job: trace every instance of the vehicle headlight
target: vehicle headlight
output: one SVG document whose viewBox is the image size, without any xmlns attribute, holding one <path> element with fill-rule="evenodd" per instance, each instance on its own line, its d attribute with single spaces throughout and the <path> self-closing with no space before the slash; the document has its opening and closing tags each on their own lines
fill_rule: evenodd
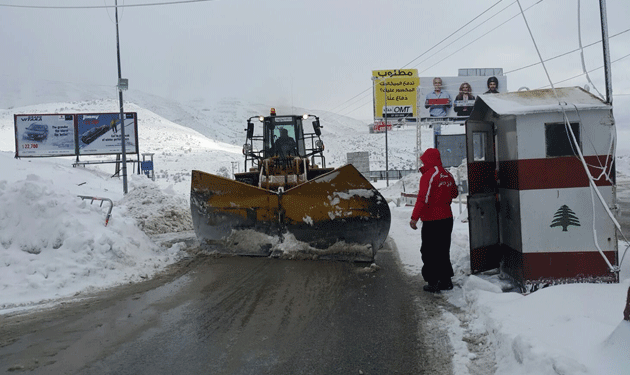
<svg viewBox="0 0 630 375">
<path fill-rule="evenodd" d="M 324 150 L 324 145 L 323 141 L 319 140 L 318 139 L 315 143 L 316 147 L 321 150 Z"/>
</svg>

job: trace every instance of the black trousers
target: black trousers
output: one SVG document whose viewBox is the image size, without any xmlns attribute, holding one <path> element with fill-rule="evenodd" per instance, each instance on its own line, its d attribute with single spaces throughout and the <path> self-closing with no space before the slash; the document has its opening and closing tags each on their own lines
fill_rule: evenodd
<svg viewBox="0 0 630 375">
<path fill-rule="evenodd" d="M 453 217 L 445 219 L 432 221 L 426 221 L 422 223 L 421 236 L 422 242 L 420 250 L 423 262 L 422 275 L 426 282 L 433 285 L 441 280 L 448 281 L 454 274 L 450 259 L 450 254 L 451 236 L 453 228 Z"/>
</svg>

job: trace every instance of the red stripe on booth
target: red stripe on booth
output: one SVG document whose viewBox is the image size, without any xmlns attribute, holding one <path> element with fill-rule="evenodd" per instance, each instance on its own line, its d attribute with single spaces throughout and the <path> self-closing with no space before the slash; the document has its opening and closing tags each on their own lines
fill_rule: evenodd
<svg viewBox="0 0 630 375">
<path fill-rule="evenodd" d="M 576 157 L 556 157 L 554 158 L 513 160 L 500 162 L 499 175 L 500 187 L 509 189 L 522 190 L 568 188 L 585 187 L 589 186 L 589 182 L 580 160 Z M 595 167 L 606 165 L 607 157 L 603 156 L 586 156 L 585 159 L 594 178 L 598 178 L 602 170 Z M 596 186 L 612 186 L 611 182 L 606 180 L 606 176 L 601 176 L 596 182 Z M 612 171 L 607 171 L 614 180 L 615 173 L 613 163 Z"/>
</svg>

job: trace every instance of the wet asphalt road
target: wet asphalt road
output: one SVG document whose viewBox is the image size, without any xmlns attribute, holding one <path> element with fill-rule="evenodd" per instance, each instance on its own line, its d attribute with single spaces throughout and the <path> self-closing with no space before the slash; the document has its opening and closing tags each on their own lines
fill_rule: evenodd
<svg viewBox="0 0 630 375">
<path fill-rule="evenodd" d="M 343 262 L 286 260 L 262 258 L 230 257 L 221 258 L 203 257 L 195 259 L 184 272 L 170 279 L 148 283 L 143 290 L 123 290 L 95 301 L 70 304 L 35 318 L 12 316 L 0 318 L 0 372 L 12 370 L 27 371 L 38 374 L 404 374 L 447 374 L 451 372 L 450 353 L 443 335 L 434 329 L 426 331 L 423 323 L 439 315 L 435 297 L 418 292 L 420 285 L 403 274 L 392 250 L 385 248 L 378 253 L 376 261 L 380 268 L 377 272 L 362 265 Z"/>
</svg>

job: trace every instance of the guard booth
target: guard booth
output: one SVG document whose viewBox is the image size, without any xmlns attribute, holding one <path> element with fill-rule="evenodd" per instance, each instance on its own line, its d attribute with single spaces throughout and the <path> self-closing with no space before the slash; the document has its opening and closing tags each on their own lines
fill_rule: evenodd
<svg viewBox="0 0 630 375">
<path fill-rule="evenodd" d="M 468 204 L 471 271 L 475 273 L 500 267 L 516 281 L 525 293 L 547 285 L 577 282 L 619 282 L 618 251 L 616 225 L 614 220 L 615 194 L 614 143 L 616 133 L 611 106 L 578 87 L 556 89 L 557 95 L 551 89 L 479 95 L 466 125 L 467 156 L 469 187 Z M 582 161 L 578 147 L 583 155 L 586 167 Z"/>
</svg>

